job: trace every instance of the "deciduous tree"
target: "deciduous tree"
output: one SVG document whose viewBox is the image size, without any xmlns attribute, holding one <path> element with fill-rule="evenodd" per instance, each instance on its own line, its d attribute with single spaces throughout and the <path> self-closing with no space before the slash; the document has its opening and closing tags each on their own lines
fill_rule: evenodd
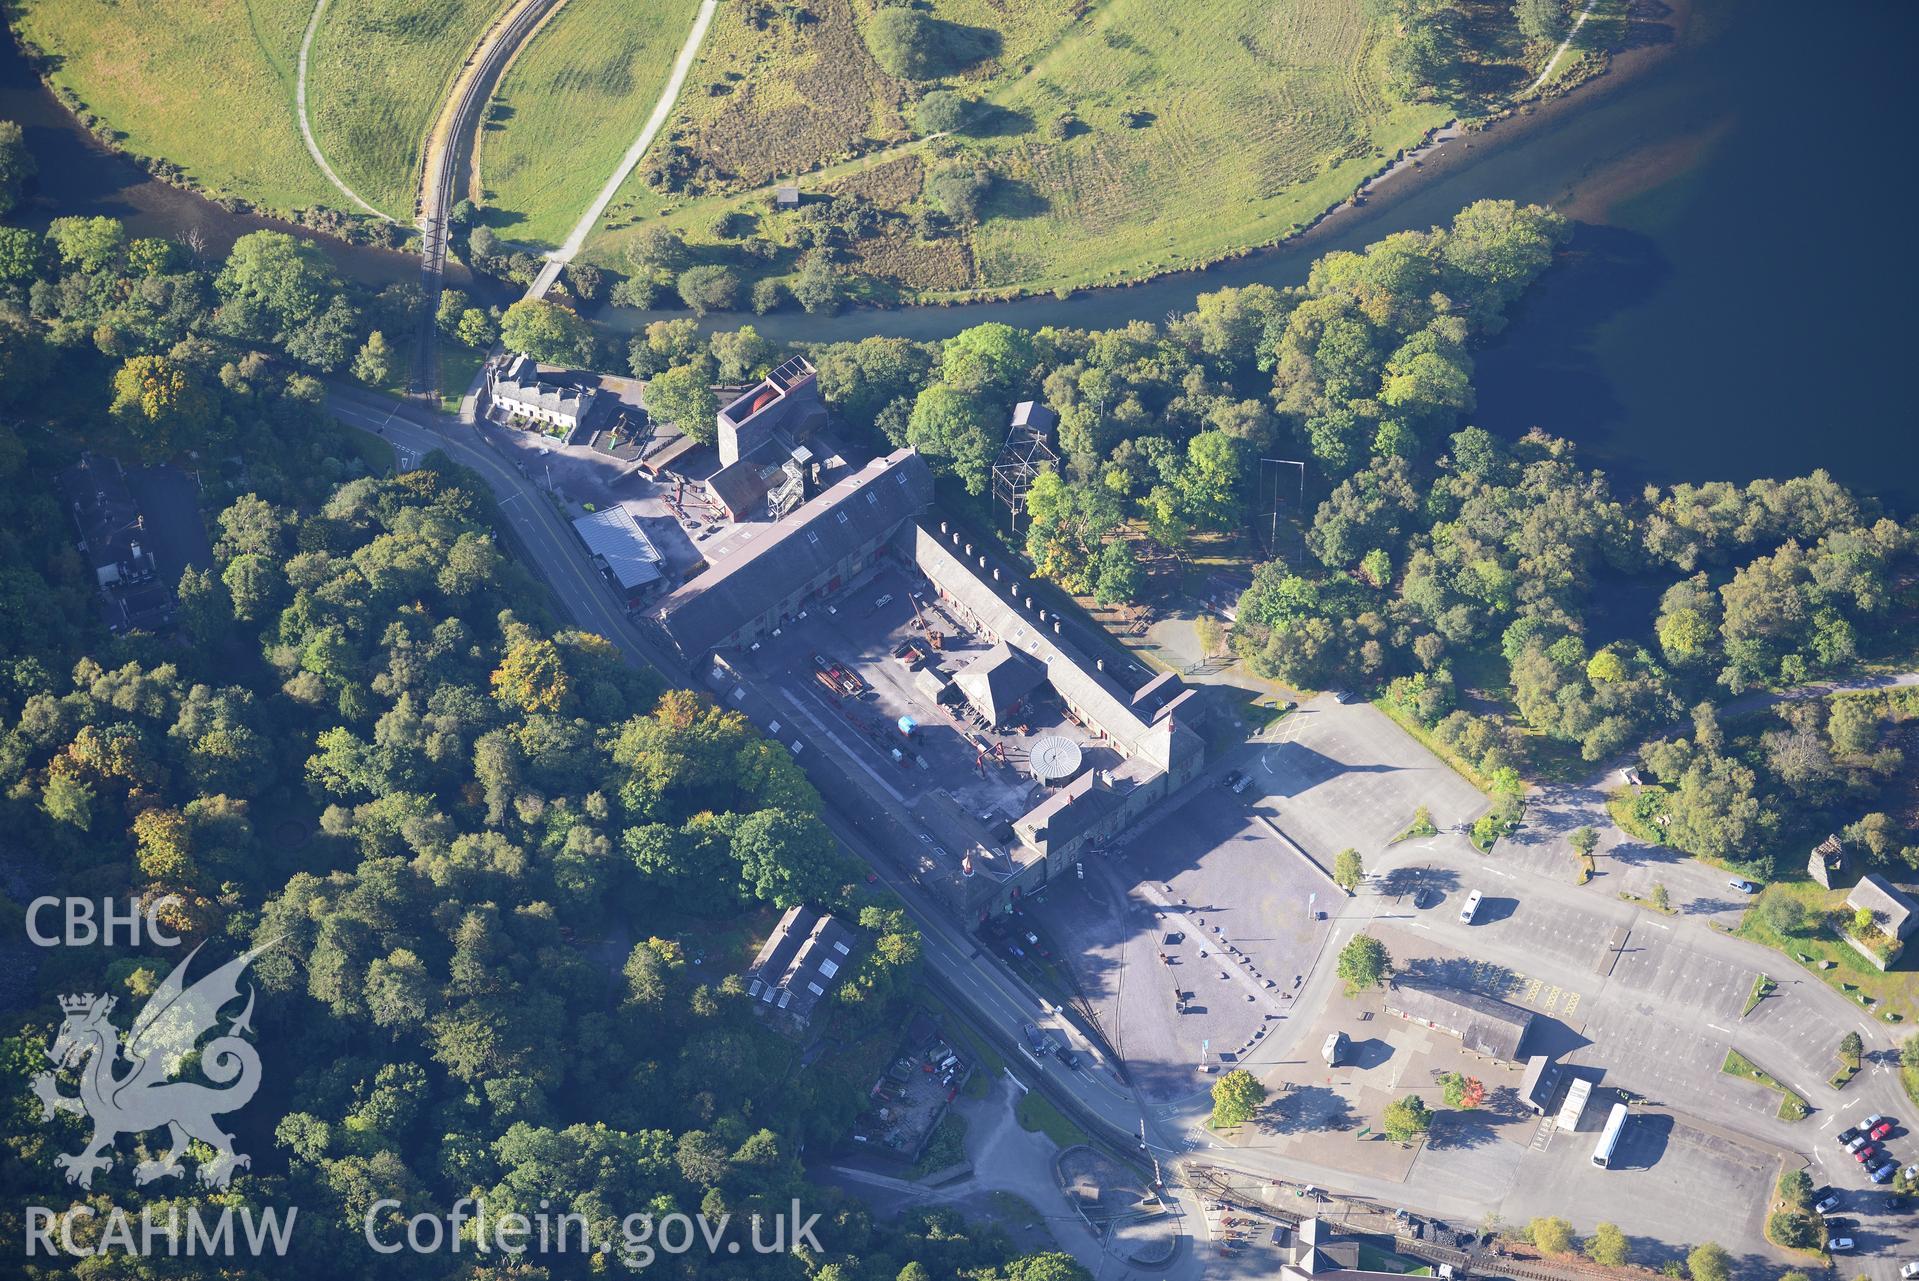
<svg viewBox="0 0 1919 1281">
<path fill-rule="evenodd" d="M 1267 1090 L 1251 1073 L 1243 1069 L 1233 1069 L 1221 1075 L 1212 1087 L 1213 1108 L 1212 1123 L 1215 1127 L 1234 1127 L 1251 1120 L 1266 1097 Z"/>
</svg>

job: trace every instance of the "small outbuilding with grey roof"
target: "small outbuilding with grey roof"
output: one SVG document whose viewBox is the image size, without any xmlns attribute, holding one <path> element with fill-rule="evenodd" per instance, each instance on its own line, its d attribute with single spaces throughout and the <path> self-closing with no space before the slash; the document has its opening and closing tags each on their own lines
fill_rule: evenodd
<svg viewBox="0 0 1919 1281">
<path fill-rule="evenodd" d="M 1383 1003 L 1386 1011 L 1460 1038 L 1468 1050 L 1493 1058 L 1515 1062 L 1520 1060 L 1520 1051 L 1534 1018 L 1532 1012 L 1478 992 L 1412 979 L 1399 979 L 1389 987 Z"/>
<path fill-rule="evenodd" d="M 1871 945 L 1857 937 L 1850 930 L 1843 932 L 1847 941 L 1856 951 L 1879 969 L 1885 970 L 1901 955 L 1906 940 L 1919 926 L 1919 903 L 1877 872 L 1864 874 L 1848 894 L 1845 904 L 1855 912 L 1870 912 L 1875 928 L 1887 941 L 1881 944 Z"/>
<path fill-rule="evenodd" d="M 1047 668 L 1038 660 L 1002 641 L 992 646 L 952 678 L 970 704 L 988 724 L 996 727 L 1006 723 L 1028 696 L 1048 680 Z"/>
<path fill-rule="evenodd" d="M 660 553 L 633 516 L 622 504 L 575 518 L 573 525 L 589 552 L 609 578 L 613 580 L 630 605 L 664 579 Z"/>
</svg>

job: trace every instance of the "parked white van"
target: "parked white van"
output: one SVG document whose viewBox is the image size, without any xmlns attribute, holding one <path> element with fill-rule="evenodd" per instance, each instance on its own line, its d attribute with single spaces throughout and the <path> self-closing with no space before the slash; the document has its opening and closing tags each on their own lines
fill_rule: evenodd
<svg viewBox="0 0 1919 1281">
<path fill-rule="evenodd" d="M 1474 890 L 1468 897 L 1460 911 L 1459 916 L 1461 923 L 1471 924 L 1474 920 L 1483 897 L 1482 891 Z"/>
</svg>

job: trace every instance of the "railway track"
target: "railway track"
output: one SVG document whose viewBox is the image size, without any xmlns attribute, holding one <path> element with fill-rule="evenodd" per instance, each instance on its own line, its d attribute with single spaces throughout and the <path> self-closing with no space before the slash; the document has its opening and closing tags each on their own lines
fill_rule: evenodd
<svg viewBox="0 0 1919 1281">
<path fill-rule="evenodd" d="M 426 300 L 415 345 L 414 392 L 437 398 L 439 375 L 436 311 L 442 287 L 449 235 L 448 215 L 454 204 L 461 159 L 467 152 L 481 112 L 503 70 L 533 32 L 565 0 L 516 0 L 515 6 L 484 34 L 455 80 L 453 94 L 436 121 L 423 155 L 420 195 L 415 208 L 421 233 L 422 287 Z"/>
</svg>

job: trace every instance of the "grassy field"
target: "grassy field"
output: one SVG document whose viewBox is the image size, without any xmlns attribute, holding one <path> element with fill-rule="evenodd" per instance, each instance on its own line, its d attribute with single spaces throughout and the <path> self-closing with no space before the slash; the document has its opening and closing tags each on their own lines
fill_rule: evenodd
<svg viewBox="0 0 1919 1281">
<path fill-rule="evenodd" d="M 134 153 L 169 160 L 211 194 L 240 197 L 265 208 L 282 211 L 313 206 L 349 207 L 307 155 L 296 125 L 295 86 L 299 46 L 312 8 L 311 0 L 13 0 L 6 8 L 19 36 L 58 61 L 51 78 L 119 133 L 121 146 Z"/>
<path fill-rule="evenodd" d="M 1444 107 L 1399 105 L 1385 97 L 1382 32 L 1353 5 L 1332 0 L 1223 0 L 1171 10 L 1153 0 L 1114 0 L 991 99 L 1014 116 L 1045 122 L 1068 110 L 1083 122 L 1083 132 L 1061 142 L 1025 134 L 996 147 L 1007 175 L 976 240 L 982 287 L 1060 288 L 1192 265 L 1281 237 L 1345 197 L 1396 150 L 1446 118 Z M 1141 127 L 1129 127 L 1122 114 L 1136 109 L 1152 115 Z"/>
<path fill-rule="evenodd" d="M 1779 1118 L 1790 1121 L 1802 1120 L 1809 1114 L 1805 1100 L 1794 1091 L 1760 1068 L 1737 1050 L 1729 1050 L 1721 1069 L 1724 1073 L 1752 1081 L 1780 1093 L 1782 1097 L 1778 1112 Z"/>
<path fill-rule="evenodd" d="M 384 214 L 410 223 L 417 193 L 421 148 L 456 74 L 494 16 L 505 7 L 501 0 L 330 0 L 309 60 L 308 106 L 310 122 L 323 152 L 343 179 Z"/>
<path fill-rule="evenodd" d="M 513 63 L 490 104 L 480 143 L 479 175 L 491 225 L 511 240 L 547 248 L 558 246 L 612 172 L 654 105 L 698 9 L 698 0 L 567 0 Z"/>
<path fill-rule="evenodd" d="M 1755 908 L 1773 896 L 1789 896 L 1801 900 L 1813 916 L 1815 924 L 1791 935 L 1783 935 L 1770 927 L 1759 910 L 1747 911 L 1736 934 L 1776 949 L 1836 990 L 1864 1012 L 1883 1021 L 1899 1023 L 1919 1018 L 1919 975 L 1910 952 L 1889 972 L 1880 972 L 1820 921 L 1844 903 L 1845 890 L 1828 891 L 1807 880 L 1769 884 L 1755 903 Z"/>
<path fill-rule="evenodd" d="M 1030 1091 L 1021 1095 L 1016 1105 L 1016 1117 L 1022 1128 L 1032 1132 L 1043 1133 L 1061 1149 L 1090 1143 L 1090 1138 L 1080 1126 L 1069 1118 L 1047 1099 L 1036 1092 Z"/>
<path fill-rule="evenodd" d="M 697 246 L 718 246 L 712 223 L 725 210 L 756 214 L 759 235 L 785 246 L 796 244 L 794 215 L 766 213 L 767 188 L 796 178 L 805 193 L 861 194 L 898 219 L 849 247 L 852 265 L 903 297 L 932 300 L 1079 288 L 1194 266 L 1283 238 L 1347 197 L 1396 153 L 1453 114 L 1446 105 L 1399 102 L 1385 90 L 1388 31 L 1345 0 L 1230 0 L 1171 9 L 1160 0 L 934 0 L 930 10 L 942 20 L 997 32 L 996 52 L 940 81 L 896 81 L 875 65 L 859 34 L 875 0 L 819 0 L 815 23 L 754 25 L 743 9 L 723 8 L 665 139 L 699 175 L 676 195 L 645 184 L 642 171 L 622 190 L 589 253 L 616 268 L 635 227 L 662 220 Z M 995 180 L 978 224 L 930 241 L 907 226 L 906 217 L 923 210 L 922 177 L 948 163 L 984 168 Z M 909 122 L 917 95 L 933 88 L 953 89 L 981 103 L 970 135 L 915 140 Z M 1498 49 L 1488 82 L 1507 89 L 1524 74 Z M 793 254 L 775 258 L 774 275 L 790 268 Z"/>
</svg>

